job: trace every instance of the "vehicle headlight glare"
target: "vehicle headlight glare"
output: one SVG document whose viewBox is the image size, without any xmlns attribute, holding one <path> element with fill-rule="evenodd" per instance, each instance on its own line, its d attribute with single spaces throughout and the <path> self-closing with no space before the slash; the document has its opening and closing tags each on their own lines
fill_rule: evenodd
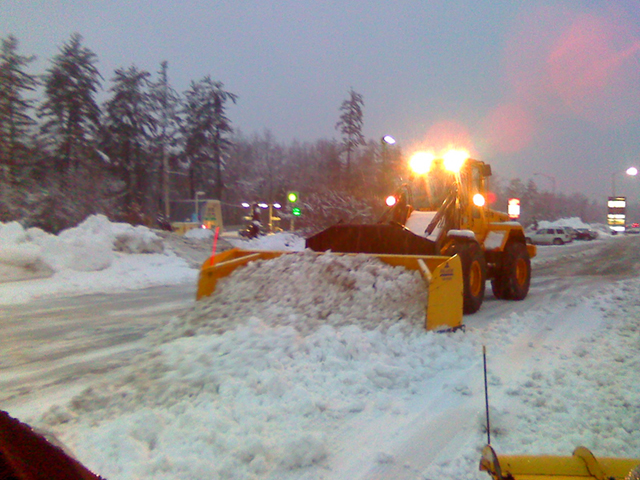
<svg viewBox="0 0 640 480">
<path fill-rule="evenodd" d="M 420 175 L 426 174 L 430 169 L 433 161 L 435 157 L 432 153 L 426 152 L 417 152 L 410 158 L 409 165 L 412 171 L 417 174 Z"/>
<path fill-rule="evenodd" d="M 473 196 L 473 202 L 475 206 L 481 207 L 485 205 L 485 199 L 483 195 L 479 193 L 478 193 Z"/>
</svg>

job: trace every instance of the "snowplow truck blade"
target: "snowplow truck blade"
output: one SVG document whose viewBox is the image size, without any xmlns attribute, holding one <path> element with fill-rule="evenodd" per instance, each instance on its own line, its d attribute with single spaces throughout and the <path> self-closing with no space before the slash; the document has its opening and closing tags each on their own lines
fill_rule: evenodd
<svg viewBox="0 0 640 480">
<path fill-rule="evenodd" d="M 334 225 L 306 239 L 306 247 L 321 253 L 328 250 L 334 252 L 404 255 L 436 255 L 436 247 L 433 241 L 415 234 L 408 229 L 398 224 L 390 223 L 386 224 L 340 224 Z"/>
<path fill-rule="evenodd" d="M 640 479 L 640 459 L 618 458 L 596 458 L 591 451 L 584 447 L 577 447 L 574 451 L 572 456 L 559 456 L 541 455 L 537 456 L 517 455 L 502 455 L 498 457 L 492 447 L 488 445 L 483 450 L 480 465 L 480 471 L 486 471 L 495 480 L 583 480 L 587 479 L 608 480 L 635 480 Z"/>
<path fill-rule="evenodd" d="M 461 262 L 459 256 L 407 255 L 371 254 L 376 258 L 390 265 L 419 271 L 428 290 L 428 299 L 425 324 L 426 330 L 453 330 L 462 327 L 462 317 L 463 287 Z M 235 248 L 216 255 L 206 260 L 202 265 L 198 280 L 197 300 L 212 295 L 215 291 L 218 280 L 230 275 L 235 269 L 242 267 L 252 261 L 269 260 L 293 252 L 273 251 L 248 251 Z M 324 254 L 318 251 L 318 255 Z"/>
</svg>

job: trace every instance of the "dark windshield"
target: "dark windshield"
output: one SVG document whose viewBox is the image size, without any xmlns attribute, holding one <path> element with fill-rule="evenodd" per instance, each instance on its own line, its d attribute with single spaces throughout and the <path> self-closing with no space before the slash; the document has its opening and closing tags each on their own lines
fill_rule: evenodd
<svg viewBox="0 0 640 480">
<path fill-rule="evenodd" d="M 433 170 L 427 174 L 414 178 L 411 184 L 413 196 L 413 207 L 416 209 L 431 210 L 437 210 L 442 204 L 452 189 L 454 182 L 454 174 L 439 169 Z"/>
</svg>

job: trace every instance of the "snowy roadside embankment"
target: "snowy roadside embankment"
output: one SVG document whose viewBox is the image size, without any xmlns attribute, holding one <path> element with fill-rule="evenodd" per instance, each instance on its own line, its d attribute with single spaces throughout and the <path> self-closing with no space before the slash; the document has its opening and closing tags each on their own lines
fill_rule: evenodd
<svg viewBox="0 0 640 480">
<path fill-rule="evenodd" d="M 59 235 L 52 235 L 36 228 L 24 229 L 17 221 L 0 225 L 0 282 L 0 304 L 24 303 L 34 298 L 53 295 L 75 295 L 107 292 L 111 293 L 158 285 L 169 285 L 187 282 L 195 282 L 197 271 L 191 268 L 181 259 L 171 252 L 165 251 L 162 239 L 146 227 L 111 222 L 102 215 L 90 216 L 77 227 L 62 231 Z"/>
</svg>

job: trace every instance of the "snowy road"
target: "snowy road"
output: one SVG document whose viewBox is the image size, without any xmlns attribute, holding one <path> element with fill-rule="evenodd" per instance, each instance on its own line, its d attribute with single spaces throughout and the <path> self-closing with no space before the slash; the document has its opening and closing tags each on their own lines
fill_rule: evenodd
<svg viewBox="0 0 640 480">
<path fill-rule="evenodd" d="M 184 310 L 195 301 L 195 285 L 157 287 L 114 295 L 91 295 L 38 300 L 26 304 L 0 307 L 0 323 L 2 330 L 0 341 L 0 405 L 18 415 L 31 415 L 44 411 L 50 403 L 62 401 L 77 393 L 98 376 L 126 363 L 141 350 L 140 340 L 148 332 Z"/>
<path fill-rule="evenodd" d="M 581 381 L 582 364 L 572 365 L 575 356 L 609 360 L 613 349 L 616 361 L 602 372 L 592 365 L 599 386 L 609 374 L 625 364 L 626 354 L 614 346 L 601 352 L 589 343 L 592 333 L 605 336 L 604 349 L 611 343 L 605 326 L 617 309 L 637 319 L 638 269 L 640 262 L 640 237 L 617 237 L 595 242 L 579 242 L 561 247 L 541 247 L 535 262 L 530 296 L 523 302 L 495 301 L 488 286 L 484 305 L 479 313 L 465 317 L 466 333 L 409 337 L 367 337 L 353 330 L 326 332 L 309 343 L 291 342 L 285 330 L 258 325 L 261 335 L 254 340 L 252 330 L 230 331 L 223 339 L 211 340 L 205 335 L 181 338 L 164 346 L 165 364 L 129 365 L 135 356 L 151 346 L 143 340 L 144 335 L 193 304 L 194 286 L 153 288 L 124 294 L 40 300 L 0 310 L 3 336 L 0 340 L 0 402 L 3 408 L 24 420 L 34 419 L 53 405 L 62 405 L 86 387 L 103 381 L 114 390 L 105 397 L 122 417 L 114 421 L 83 402 L 102 402 L 101 396 L 80 395 L 82 401 L 68 411 L 80 416 L 78 426 L 52 423 L 87 465 L 112 478 L 141 478 L 155 471 L 158 478 L 183 478 L 181 460 L 186 454 L 174 451 L 173 437 L 195 434 L 181 446 L 192 453 L 206 445 L 213 457 L 223 459 L 228 478 L 363 480 L 376 479 L 487 478 L 477 471 L 478 449 L 486 440 L 481 426 L 484 413 L 481 345 L 487 345 L 492 416 L 492 440 L 501 453 L 568 453 L 578 444 L 601 443 L 601 453 L 620 453 L 591 432 L 584 418 L 574 419 L 561 396 L 566 384 Z M 185 376 L 174 382 L 177 393 L 188 394 L 184 413 L 146 399 L 144 390 L 136 404 L 118 404 L 118 392 L 132 394 L 137 384 L 122 383 L 115 374 L 119 367 L 146 382 L 172 378 L 173 372 Z M 201 457 L 191 459 L 188 471 L 217 472 L 220 467 Z M 279 453 L 277 441 L 289 429 L 296 446 L 289 455 Z M 351 335 L 353 355 L 343 359 L 341 335 Z M 228 381 L 209 367 L 211 360 L 231 369 Z M 264 351 L 267 358 L 243 371 L 245 363 Z M 269 456 L 253 453 L 271 450 L 283 459 L 271 466 Z M 372 391 L 365 376 L 390 384 Z M 326 379 L 325 391 L 314 391 L 316 374 Z M 319 365 L 314 356 L 320 354 L 329 370 L 311 373 Z M 322 446 L 302 432 L 321 432 Z M 399 384 L 387 376 L 389 371 L 401 373 Z M 580 380 L 562 376 L 572 367 Z M 210 405 L 208 389 L 212 382 L 217 384 Z M 597 407 L 580 400 L 581 408 L 594 411 Z M 165 383 L 142 383 L 162 391 Z M 256 388 L 256 411 L 249 409 Z M 640 441 L 625 439 L 630 449 Z M 212 428 L 218 433 L 215 441 L 209 437 Z M 630 278 L 628 287 L 618 281 Z M 274 361 L 273 367 L 258 365 Z M 563 414 L 562 421 L 550 417 Z"/>
</svg>

